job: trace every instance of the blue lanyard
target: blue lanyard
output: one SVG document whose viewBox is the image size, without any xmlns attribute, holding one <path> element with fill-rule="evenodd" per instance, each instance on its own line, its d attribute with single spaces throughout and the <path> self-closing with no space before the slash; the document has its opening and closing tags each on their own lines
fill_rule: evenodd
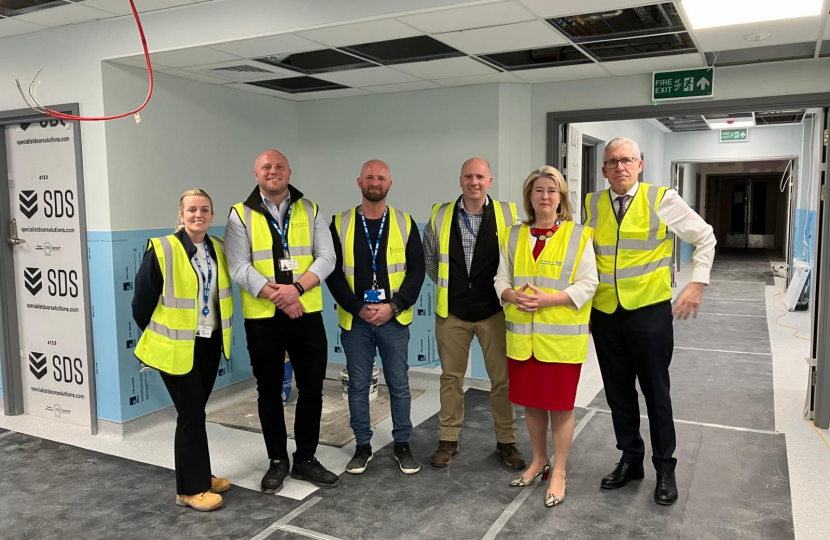
<svg viewBox="0 0 830 540">
<path fill-rule="evenodd" d="M 376 278 L 377 266 L 376 261 L 388 211 L 388 206 L 384 211 L 384 212 L 376 242 L 373 248 L 369 232 L 364 214 L 361 207 L 360 213 L 364 229 L 372 258 L 373 284 L 373 290 L 377 290 L 377 276 Z"/>
<path fill-rule="evenodd" d="M 206 278 L 199 261 L 198 252 L 195 260 L 199 271 L 200 272 L 203 286 L 203 297 L 205 306 L 202 311 L 203 315 L 207 316 L 210 312 L 209 303 L 209 296 L 212 279 L 212 272 L 210 252 L 209 253 L 207 241 L 205 239 L 204 244 L 208 273 Z"/>
<path fill-rule="evenodd" d="M 284 257 L 289 257 L 287 234 L 291 216 L 292 206 L 290 203 L 289 206 L 284 223 L 284 229 L 281 229 L 276 221 L 272 217 L 271 223 L 282 238 L 282 242 Z"/>
<path fill-rule="evenodd" d="M 468 230 L 472 235 L 475 238 L 477 238 L 477 231 L 473 231 L 470 220 L 468 216 L 468 214 L 466 210 L 462 208 L 459 208 L 460 212 L 464 220 L 466 226 Z"/>
</svg>

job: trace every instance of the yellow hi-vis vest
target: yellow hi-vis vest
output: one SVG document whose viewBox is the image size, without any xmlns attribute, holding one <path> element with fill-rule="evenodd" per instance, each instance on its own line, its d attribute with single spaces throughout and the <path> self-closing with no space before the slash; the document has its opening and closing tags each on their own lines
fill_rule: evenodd
<svg viewBox="0 0 830 540">
<path fill-rule="evenodd" d="M 596 256 L 599 283 L 594 297 L 593 306 L 604 313 L 613 314 L 620 304 L 625 310 L 633 310 L 671 299 L 671 270 L 674 236 L 657 214 L 656 210 L 668 188 L 641 183 L 623 218 L 622 223 L 618 225 L 609 189 L 586 195 L 586 224 L 595 229 L 594 245 Z"/>
<path fill-rule="evenodd" d="M 291 216 L 287 238 L 290 257 L 298 261 L 298 269 L 293 271 L 293 281 L 297 282 L 302 275 L 308 270 L 313 261 L 314 231 L 314 222 L 318 209 L 317 205 L 307 199 L 303 198 L 291 204 Z M 271 283 L 275 282 L 275 262 L 273 258 L 273 238 L 268 222 L 268 218 L 261 212 L 253 210 L 242 203 L 238 203 L 232 207 L 237 213 L 246 229 L 252 252 L 252 266 Z M 277 308 L 266 298 L 260 298 L 251 294 L 240 286 L 244 319 L 260 319 L 274 317 Z M 307 313 L 322 311 L 322 287 L 315 287 L 302 295 L 299 300 Z"/>
<path fill-rule="evenodd" d="M 411 218 L 409 214 L 402 212 L 387 205 L 389 218 L 386 257 L 390 290 L 392 297 L 399 290 L 404 280 L 407 268 L 405 251 L 411 229 Z M 343 253 L 343 265 L 342 270 L 353 294 L 355 290 L 355 271 L 354 248 L 355 225 L 357 214 L 357 209 L 353 208 L 348 212 L 344 212 L 334 216 L 334 222 Z M 351 314 L 338 305 L 337 307 L 339 326 L 347 331 L 351 330 L 353 318 Z M 413 317 L 413 308 L 411 307 L 396 317 L 401 324 L 408 325 L 412 323 Z"/>
<path fill-rule="evenodd" d="M 431 219 L 429 225 L 432 229 L 435 240 L 438 244 L 439 251 L 438 264 L 438 280 L 436 290 L 436 300 L 435 311 L 438 316 L 444 318 L 448 318 L 448 307 L 449 263 L 450 259 L 449 250 L 452 225 L 452 218 L 456 201 L 433 205 Z M 494 209 L 500 250 L 504 243 L 505 231 L 517 222 L 517 212 L 515 203 L 500 202 L 491 199 Z"/>
<path fill-rule="evenodd" d="M 182 244 L 176 236 L 171 235 L 164 237 L 150 239 L 148 249 L 154 249 L 163 278 L 163 291 L 149 324 L 143 333 L 135 350 L 135 356 L 147 365 L 172 375 L 184 375 L 192 370 L 197 327 L 200 312 L 198 307 L 199 279 Z M 230 275 L 223 249 L 223 240 L 210 236 L 217 258 L 219 313 L 221 324 L 224 356 L 229 359 L 231 355 L 233 300 Z"/>
<path fill-rule="evenodd" d="M 533 356 L 541 362 L 582 363 L 587 359 L 591 300 L 576 311 L 571 306 L 556 306 L 539 308 L 535 313 L 526 313 L 519 311 L 515 304 L 508 304 L 504 307 L 507 333 L 506 344 L 508 357 L 517 360 L 526 360 Z M 587 244 L 592 241 L 593 232 L 590 228 L 565 220 L 534 261 L 528 225 L 514 226 L 509 231 L 505 249 L 512 268 L 512 289 L 517 290 L 529 283 L 550 294 L 565 290 L 573 283 L 575 272 Z"/>
</svg>

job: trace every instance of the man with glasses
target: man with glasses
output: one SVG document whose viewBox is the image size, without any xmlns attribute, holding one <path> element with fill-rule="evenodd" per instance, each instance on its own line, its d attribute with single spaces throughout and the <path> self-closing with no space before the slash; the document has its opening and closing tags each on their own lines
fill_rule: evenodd
<svg viewBox="0 0 830 540">
<path fill-rule="evenodd" d="M 670 393 L 669 367 L 673 349 L 673 314 L 683 320 L 697 315 L 713 261 L 716 240 L 711 226 L 686 204 L 675 190 L 637 182 L 643 163 L 637 142 L 626 138 L 615 138 L 605 147 L 603 173 L 610 185 L 610 189 L 586 195 L 586 224 L 595 229 L 595 248 L 599 278 L 591 318 L 593 336 L 621 459 L 613 471 L 602 479 L 601 488 L 616 489 L 644 476 L 643 464 L 645 449 L 639 430 L 640 412 L 635 380 L 639 383 L 646 402 L 651 436 L 652 460 L 658 475 L 653 499 L 660 505 L 672 505 L 678 497 L 675 475 L 676 460 L 673 456 L 676 444 Z M 691 283 L 681 292 L 672 310 L 671 270 L 674 234 L 695 247 Z"/>
</svg>

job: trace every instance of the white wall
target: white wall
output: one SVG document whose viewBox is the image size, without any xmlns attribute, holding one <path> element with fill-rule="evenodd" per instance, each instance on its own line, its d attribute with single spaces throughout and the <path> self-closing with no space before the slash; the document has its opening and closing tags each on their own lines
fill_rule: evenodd
<svg viewBox="0 0 830 540">
<path fill-rule="evenodd" d="M 532 86 L 531 106 L 531 158 L 532 162 L 543 162 L 546 158 L 547 112 L 574 111 L 651 105 L 651 74 L 645 74 L 610 78 L 538 84 Z M 816 60 L 778 62 L 718 68 L 714 101 L 744 98 L 828 92 L 830 88 L 830 57 Z M 654 106 L 655 117 L 661 114 L 659 106 Z"/>
<path fill-rule="evenodd" d="M 256 184 L 253 174 L 254 160 L 261 151 L 273 147 L 282 150 L 291 162 L 292 170 L 299 175 L 298 137 L 298 108 L 296 103 L 196 82 L 158 73 L 153 98 L 141 115 L 143 121 L 137 125 L 131 117 L 106 124 L 106 159 L 110 184 L 111 230 L 151 229 L 174 226 L 179 196 L 186 189 L 197 187 L 205 189 L 213 199 L 216 213 L 214 225 L 224 226 L 231 205 L 244 199 Z M 146 90 L 148 72 L 123 66 L 104 64 L 102 72 L 106 114 L 122 111 L 141 101 Z"/>
<path fill-rule="evenodd" d="M 500 184 L 499 139 L 499 85 L 492 84 L 402 93 L 355 97 L 299 103 L 300 118 L 299 161 L 303 172 L 291 180 L 319 204 L 325 215 L 329 216 L 360 203 L 360 194 L 356 181 L 363 163 L 374 158 L 385 160 L 391 168 L 393 184 L 388 203 L 410 213 L 419 223 L 429 219 L 432 204 L 455 199 L 460 195 L 459 180 L 461 166 L 466 159 L 476 156 L 490 160 L 494 179 L 492 195 L 497 196 Z"/>
<path fill-rule="evenodd" d="M 701 173 L 701 182 L 703 178 L 701 163 L 687 163 L 682 165 L 683 171 L 683 184 L 681 188 L 682 197 L 686 203 L 693 207 L 697 208 L 699 214 L 701 210 L 698 205 L 696 189 L 697 189 L 696 180 L 696 175 Z"/>
<path fill-rule="evenodd" d="M 617 137 L 625 137 L 635 140 L 644 156 L 643 180 L 648 183 L 664 186 L 670 186 L 670 178 L 665 172 L 665 133 L 645 120 L 631 120 L 625 121 L 579 123 L 575 124 L 584 134 L 603 141 L 597 145 L 596 182 L 596 189 L 606 189 L 609 185 L 602 175 L 601 170 L 603 159 L 603 154 L 606 143 Z"/>
</svg>

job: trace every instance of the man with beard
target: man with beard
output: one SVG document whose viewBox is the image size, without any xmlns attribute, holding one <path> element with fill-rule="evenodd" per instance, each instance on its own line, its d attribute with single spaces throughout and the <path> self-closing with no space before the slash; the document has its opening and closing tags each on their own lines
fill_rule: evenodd
<svg viewBox="0 0 830 540">
<path fill-rule="evenodd" d="M 345 470 L 353 475 L 363 473 L 372 457 L 369 395 L 375 356 L 379 351 L 385 381 L 389 389 L 393 424 L 394 456 L 403 474 L 416 474 L 420 469 L 420 463 L 413 457 L 409 444 L 412 425 L 410 418 L 411 399 L 408 376 L 409 326 L 413 319 L 413 306 L 417 299 L 425 276 L 424 257 L 417 225 L 410 215 L 386 205 L 386 198 L 392 183 L 389 165 L 379 160 L 370 160 L 363 165 L 357 184 L 362 193 L 362 205 L 333 216 L 331 229 L 337 260 L 335 269 L 326 282 L 336 302 L 342 343 L 346 355 L 349 384 L 350 425 L 356 437 L 356 452 Z"/>
</svg>

